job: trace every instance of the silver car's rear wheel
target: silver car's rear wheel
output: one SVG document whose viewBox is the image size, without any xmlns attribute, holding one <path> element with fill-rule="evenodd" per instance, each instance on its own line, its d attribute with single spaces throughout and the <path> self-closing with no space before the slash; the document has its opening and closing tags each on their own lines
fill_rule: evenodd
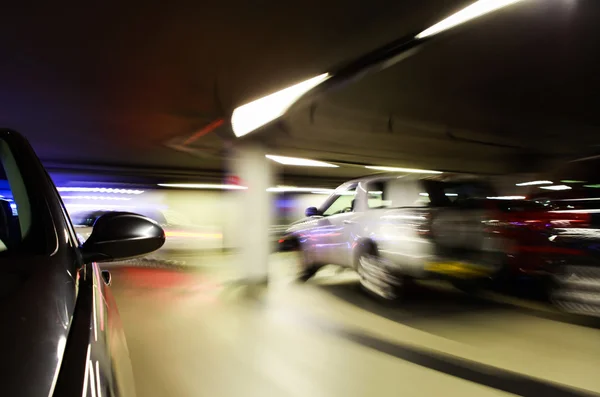
<svg viewBox="0 0 600 397">
<path fill-rule="evenodd" d="M 391 301 L 400 299 L 403 294 L 405 281 L 403 276 L 391 273 L 388 266 L 381 258 L 376 255 L 364 253 L 360 255 L 357 264 L 357 271 L 362 289 L 368 293 L 382 299 Z"/>
</svg>

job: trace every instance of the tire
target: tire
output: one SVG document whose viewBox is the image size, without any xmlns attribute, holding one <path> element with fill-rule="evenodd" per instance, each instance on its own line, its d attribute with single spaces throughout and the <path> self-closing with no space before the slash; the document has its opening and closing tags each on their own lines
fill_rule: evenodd
<svg viewBox="0 0 600 397">
<path fill-rule="evenodd" d="M 361 289 L 370 295 L 384 301 L 400 301 L 404 295 L 405 277 L 391 273 L 388 266 L 378 255 L 371 253 L 361 253 L 358 258 L 356 268 L 360 281 Z"/>
<path fill-rule="evenodd" d="M 297 271 L 295 279 L 300 282 L 306 282 L 315 275 L 322 266 L 316 264 L 311 261 L 306 251 L 301 247 L 297 250 L 298 256 L 298 260 Z"/>
</svg>

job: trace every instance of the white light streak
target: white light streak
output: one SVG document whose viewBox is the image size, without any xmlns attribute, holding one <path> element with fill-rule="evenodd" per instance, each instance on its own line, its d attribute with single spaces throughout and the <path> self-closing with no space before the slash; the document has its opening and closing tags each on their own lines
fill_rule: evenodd
<svg viewBox="0 0 600 397">
<path fill-rule="evenodd" d="M 552 190 L 558 191 L 559 190 L 568 190 L 572 188 L 566 185 L 554 185 L 552 186 L 542 186 L 539 188 L 543 189 Z"/>
<path fill-rule="evenodd" d="M 236 108 L 233 112 L 231 119 L 232 128 L 234 133 L 237 137 L 241 137 L 282 116 L 287 110 L 291 106 L 303 95 L 330 77 L 329 73 L 325 73 L 289 87 L 241 106 Z"/>
<path fill-rule="evenodd" d="M 238 185 L 228 184 L 215 184 L 193 183 L 161 183 L 157 186 L 166 187 L 178 188 L 187 189 L 196 189 L 219 190 L 244 190 L 248 187 Z"/>
<path fill-rule="evenodd" d="M 57 187 L 58 192 L 85 192 L 102 193 L 125 194 L 129 194 L 136 195 L 144 193 L 144 190 L 132 189 L 107 188 L 88 187 Z"/>
<path fill-rule="evenodd" d="M 422 39 L 442 32 L 481 16 L 518 2 L 522 0 L 479 0 L 452 15 L 433 25 L 415 36 L 416 39 Z"/>
<path fill-rule="evenodd" d="M 414 173 L 433 174 L 441 174 L 442 172 L 440 171 L 420 169 L 406 168 L 399 167 L 377 166 L 365 166 L 365 168 L 370 169 L 383 171 L 396 172 Z"/>
<path fill-rule="evenodd" d="M 533 181 L 517 183 L 516 186 L 527 186 L 540 185 L 551 184 L 554 182 L 547 180 L 535 180 L 537 181 Z"/>
<path fill-rule="evenodd" d="M 286 165 L 300 166 L 315 167 L 324 167 L 337 168 L 338 166 L 333 164 L 316 160 L 301 158 L 290 157 L 273 155 L 266 155 L 267 158 L 281 164 Z"/>
</svg>

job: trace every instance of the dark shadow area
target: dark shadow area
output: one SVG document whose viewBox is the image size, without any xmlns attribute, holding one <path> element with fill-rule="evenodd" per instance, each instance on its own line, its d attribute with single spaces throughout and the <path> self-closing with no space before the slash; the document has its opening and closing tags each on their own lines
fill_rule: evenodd
<svg viewBox="0 0 600 397">
<path fill-rule="evenodd" d="M 475 296 L 471 296 L 454 289 L 450 286 L 412 283 L 408 286 L 405 296 L 401 301 L 388 302 L 369 296 L 362 290 L 358 281 L 333 284 L 317 285 L 323 290 L 348 303 L 387 319 L 418 328 L 418 324 L 422 320 L 454 316 L 458 316 L 475 312 L 490 311 L 513 310 L 509 305 L 491 301 Z"/>
<path fill-rule="evenodd" d="M 412 283 L 408 286 L 406 296 L 400 301 L 389 302 L 380 300 L 369 295 L 364 292 L 357 281 L 326 284 L 316 284 L 319 288 L 336 297 L 361 309 L 390 320 L 419 329 L 426 331 L 431 331 L 428 326 L 426 330 L 423 321 L 431 319 L 440 319 L 471 314 L 478 312 L 518 312 L 544 319 L 572 324 L 591 328 L 600 329 L 600 318 L 580 315 L 567 314 L 552 310 L 548 302 L 548 311 L 520 305 L 495 301 L 481 296 L 469 295 L 441 283 Z M 546 302 L 544 293 L 539 286 L 533 285 L 527 289 L 527 283 L 504 291 L 504 294 L 528 301 L 542 303 Z"/>
</svg>

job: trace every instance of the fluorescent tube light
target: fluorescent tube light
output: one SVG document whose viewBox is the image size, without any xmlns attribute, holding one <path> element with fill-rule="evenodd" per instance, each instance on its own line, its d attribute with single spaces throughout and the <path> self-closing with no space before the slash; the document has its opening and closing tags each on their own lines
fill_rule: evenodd
<svg viewBox="0 0 600 397">
<path fill-rule="evenodd" d="M 442 172 L 441 171 L 429 170 L 420 169 L 404 168 L 398 167 L 376 166 L 365 166 L 365 168 L 376 170 L 394 172 L 416 173 L 437 174 L 441 174 Z"/>
<path fill-rule="evenodd" d="M 522 0 L 479 0 L 452 15 L 433 25 L 415 36 L 416 39 L 422 39 L 442 32 L 481 16 L 518 2 Z"/>
<path fill-rule="evenodd" d="M 294 104 L 301 96 L 330 77 L 329 73 L 325 73 L 289 87 L 241 106 L 236 108 L 232 114 L 231 120 L 233 132 L 237 137 L 241 137 L 278 118 L 284 114 L 290 106 Z"/>
<path fill-rule="evenodd" d="M 269 159 L 281 164 L 288 165 L 298 166 L 319 167 L 339 167 L 336 165 L 316 160 L 300 158 L 282 156 L 272 155 L 266 155 L 265 157 L 269 158 Z"/>
</svg>

